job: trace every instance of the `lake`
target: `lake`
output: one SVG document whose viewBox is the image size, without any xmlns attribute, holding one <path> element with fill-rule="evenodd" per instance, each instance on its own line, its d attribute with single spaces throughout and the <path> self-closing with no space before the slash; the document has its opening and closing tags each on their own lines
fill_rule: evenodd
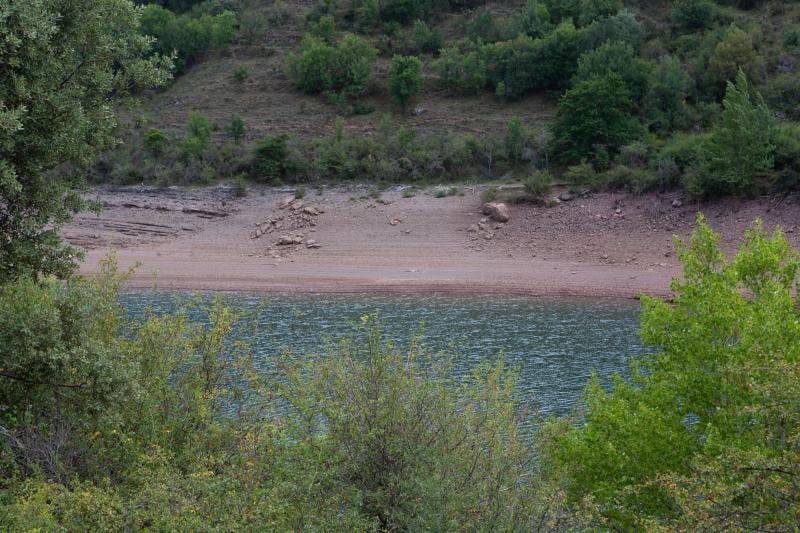
<svg viewBox="0 0 800 533">
<path fill-rule="evenodd" d="M 423 335 L 423 345 L 434 350 L 446 350 L 460 355 L 453 371 L 462 374 L 478 362 L 501 355 L 519 370 L 519 393 L 524 401 L 532 403 L 543 415 L 563 415 L 576 405 L 591 374 L 595 372 L 606 378 L 616 372 L 627 374 L 629 362 L 647 351 L 638 337 L 639 305 L 632 301 L 574 299 L 541 299 L 500 296 L 465 297 L 374 295 L 293 295 L 237 293 L 224 296 L 234 308 L 246 311 L 263 307 L 257 315 L 259 335 L 248 339 L 256 350 L 258 363 L 264 370 L 270 370 L 273 358 L 319 352 L 329 342 L 350 333 L 352 324 L 365 314 L 377 315 L 384 325 L 385 334 L 401 346 L 418 333 Z M 134 291 L 124 293 L 120 299 L 132 316 L 141 316 L 147 307 L 158 313 L 172 311 L 191 294 L 162 291 Z M 242 328 L 239 337 L 252 337 L 250 328 Z"/>
</svg>

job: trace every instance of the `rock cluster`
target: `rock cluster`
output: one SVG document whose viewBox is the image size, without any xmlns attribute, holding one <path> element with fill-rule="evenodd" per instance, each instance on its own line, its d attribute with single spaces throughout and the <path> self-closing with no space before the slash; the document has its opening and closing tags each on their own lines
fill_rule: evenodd
<svg viewBox="0 0 800 533">
<path fill-rule="evenodd" d="M 322 247 L 316 240 L 308 237 L 308 233 L 314 232 L 319 215 L 323 214 L 324 210 L 314 206 L 306 205 L 302 199 L 297 199 L 292 196 L 285 198 L 280 207 L 284 213 L 275 215 L 256 224 L 250 235 L 252 239 L 258 239 L 265 235 L 272 234 L 279 235 L 274 241 L 274 246 L 268 248 L 269 255 L 273 257 L 283 257 L 302 246 L 311 249 Z"/>
</svg>

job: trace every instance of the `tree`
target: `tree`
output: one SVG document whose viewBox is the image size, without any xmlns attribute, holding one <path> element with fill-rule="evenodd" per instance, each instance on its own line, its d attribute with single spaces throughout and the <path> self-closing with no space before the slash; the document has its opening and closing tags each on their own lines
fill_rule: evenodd
<svg viewBox="0 0 800 533">
<path fill-rule="evenodd" d="M 421 72 L 422 64 L 418 57 L 412 56 L 402 56 L 396 55 L 393 58 L 388 77 L 388 87 L 389 91 L 405 113 L 406 107 L 411 98 L 419 92 L 422 86 L 423 81 Z"/>
<path fill-rule="evenodd" d="M 677 58 L 665 56 L 651 72 L 645 102 L 645 111 L 651 122 L 650 127 L 661 133 L 667 133 L 685 124 L 690 113 L 685 101 L 689 93 L 691 79 L 681 65 Z"/>
<path fill-rule="evenodd" d="M 83 172 L 105 150 L 115 143 L 113 105 L 132 91 L 164 84 L 169 76 L 170 61 L 159 56 L 146 58 L 153 40 L 139 33 L 139 10 L 128 0 L 98 0 L 91 2 L 52 0 L 48 2 L 5 1 L 0 9 L 0 281 L 12 279 L 23 273 L 65 276 L 73 269 L 76 251 L 63 245 L 58 234 L 59 227 L 85 207 L 78 190 L 83 183 Z"/>
<path fill-rule="evenodd" d="M 242 119 L 239 115 L 233 115 L 230 123 L 226 129 L 227 133 L 233 138 L 235 143 L 239 144 L 244 137 L 246 133 L 246 128 L 244 123 Z"/>
<path fill-rule="evenodd" d="M 715 5 L 709 0 L 678 0 L 672 5 L 671 15 L 672 21 L 683 27 L 691 29 L 700 29 L 709 27 L 714 16 Z"/>
<path fill-rule="evenodd" d="M 298 52 L 290 54 L 286 60 L 290 76 L 298 88 L 310 94 L 330 92 L 350 97 L 358 96 L 364 92 L 373 75 L 373 66 L 378 53 L 366 41 L 352 34 L 347 34 L 335 47 L 316 37 L 309 34 L 304 37 Z"/>
<path fill-rule="evenodd" d="M 597 76 L 603 76 L 610 72 L 614 72 L 620 76 L 635 103 L 640 102 L 647 91 L 648 79 L 652 64 L 641 59 L 630 45 L 625 43 L 608 41 L 595 49 L 584 53 L 578 59 L 577 71 L 574 78 L 574 82 L 582 81 Z"/>
<path fill-rule="evenodd" d="M 555 138 L 562 148 L 564 158 L 568 160 L 579 160 L 594 153 L 598 149 L 608 150 L 613 153 L 622 145 L 635 138 L 640 130 L 638 122 L 632 114 L 633 104 L 630 94 L 621 77 L 612 71 L 604 76 L 595 77 L 579 82 L 561 98 L 553 131 Z"/>
<path fill-rule="evenodd" d="M 272 181 L 276 180 L 284 176 L 287 170 L 287 161 L 289 153 L 287 144 L 290 136 L 283 134 L 279 134 L 274 136 L 266 137 L 256 142 L 256 146 L 254 151 L 253 168 L 256 174 L 256 177 Z"/>
<path fill-rule="evenodd" d="M 734 25 L 728 29 L 727 35 L 716 47 L 708 63 L 707 77 L 711 88 L 717 97 L 723 95 L 729 80 L 733 80 L 741 68 L 749 80 L 756 80 L 760 78 L 760 63 L 753 47 L 752 37 Z"/>
<path fill-rule="evenodd" d="M 476 94 L 486 86 L 487 80 L 487 66 L 486 61 L 480 51 L 473 51 L 463 54 L 455 47 L 449 47 L 442 50 L 439 57 L 433 65 L 443 84 L 452 92 L 463 94 Z"/>
<path fill-rule="evenodd" d="M 771 171 L 774 163 L 775 143 L 775 122 L 761 95 L 756 91 L 752 90 L 744 72 L 740 70 L 734 83 L 729 82 L 723 102 L 723 111 L 718 122 L 714 127 L 711 138 L 710 153 L 711 157 L 709 182 L 707 186 L 709 190 L 717 189 L 721 192 L 752 193 L 756 187 L 755 178 Z"/>
<path fill-rule="evenodd" d="M 778 229 L 769 237 L 759 222 L 748 234 L 730 263 L 720 248 L 720 239 L 700 215 L 689 245 L 678 242 L 678 254 L 684 266 L 683 279 L 672 282 L 674 297 L 670 302 L 649 298 L 642 299 L 641 335 L 644 341 L 658 349 L 634 368 L 632 383 L 617 377 L 608 393 L 595 378 L 587 389 L 585 421 L 576 426 L 553 424 L 548 428 L 546 462 L 563 475 L 573 502 L 591 493 L 605 517 L 603 529 L 790 530 L 796 522 L 800 477 L 796 454 L 796 439 L 800 432 L 800 369 L 800 307 L 794 290 L 800 270 L 800 257 Z"/>
</svg>

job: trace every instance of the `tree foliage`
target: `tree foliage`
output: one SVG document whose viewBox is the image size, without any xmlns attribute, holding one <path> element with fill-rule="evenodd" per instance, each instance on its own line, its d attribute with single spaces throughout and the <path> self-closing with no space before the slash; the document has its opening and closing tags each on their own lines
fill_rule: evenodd
<svg viewBox="0 0 800 533">
<path fill-rule="evenodd" d="M 145 58 L 150 51 L 151 39 L 139 34 L 139 10 L 128 0 L 101 0 L 90 2 L 67 0 L 37 1 L 5 1 L 0 8 L 0 281 L 13 279 L 21 273 L 66 275 L 72 268 L 75 251 L 62 245 L 57 228 L 85 206 L 76 188 L 80 186 L 85 169 L 94 162 L 101 152 L 114 144 L 115 119 L 111 107 L 131 91 L 162 84 L 168 79 L 169 61 L 158 56 Z"/>
<path fill-rule="evenodd" d="M 576 160 L 591 155 L 599 150 L 617 151 L 619 147 L 637 136 L 640 127 L 637 120 L 632 114 L 634 107 L 630 93 L 621 77 L 612 71 L 607 74 L 581 81 L 565 93 L 560 102 L 555 123 L 553 127 L 553 133 L 558 142 L 562 144 L 565 158 Z"/>
<path fill-rule="evenodd" d="M 674 302 L 644 298 L 641 333 L 644 341 L 660 350 L 636 365 L 632 384 L 616 379 L 612 392 L 605 392 L 596 378 L 587 389 L 586 423 L 575 428 L 551 424 L 547 448 L 559 472 L 567 474 L 570 495 L 577 501 L 589 493 L 595 497 L 605 521 L 612 528 L 767 529 L 781 529 L 797 522 L 800 481 L 795 451 L 800 433 L 798 362 L 800 358 L 800 325 L 796 293 L 800 257 L 779 231 L 768 237 L 760 223 L 748 233 L 735 258 L 727 263 L 719 245 L 719 238 L 700 217 L 690 245 L 679 244 L 679 256 L 684 265 L 684 279 L 673 281 Z"/>
<path fill-rule="evenodd" d="M 306 35 L 297 53 L 290 54 L 287 60 L 289 72 L 296 86 L 306 92 L 314 94 L 327 92 L 338 93 L 348 97 L 356 97 L 364 92 L 373 75 L 373 67 L 377 53 L 366 41 L 349 33 L 337 45 L 333 46 L 314 36 Z"/>
<path fill-rule="evenodd" d="M 775 127 L 774 120 L 761 95 L 752 89 L 744 72 L 740 70 L 734 83 L 729 81 L 723 103 L 723 111 L 718 122 L 714 127 L 710 147 L 709 175 L 706 190 L 711 193 L 715 189 L 727 192 L 746 194 L 754 192 L 758 187 L 757 178 L 768 174 L 773 169 L 775 148 Z"/>
<path fill-rule="evenodd" d="M 404 113 L 408 103 L 421 89 L 423 84 L 422 71 L 422 62 L 416 56 L 394 56 L 389 70 L 388 79 L 388 89 L 390 93 L 401 107 Z"/>
</svg>

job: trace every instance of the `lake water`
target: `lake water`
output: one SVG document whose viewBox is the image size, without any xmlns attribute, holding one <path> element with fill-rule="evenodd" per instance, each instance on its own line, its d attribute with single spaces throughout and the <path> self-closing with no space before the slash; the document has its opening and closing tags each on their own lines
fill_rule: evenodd
<svg viewBox="0 0 800 533">
<path fill-rule="evenodd" d="M 537 299 L 500 296 L 466 297 L 361 295 L 357 296 L 323 295 L 289 295 L 236 293 L 225 297 L 234 308 L 252 310 L 264 306 L 257 315 L 259 335 L 249 339 L 255 348 L 260 366 L 267 371 L 276 357 L 292 354 L 319 353 L 329 340 L 335 340 L 351 331 L 352 324 L 365 314 L 380 316 L 386 334 L 401 346 L 416 334 L 423 334 L 423 345 L 434 350 L 444 350 L 460 354 L 454 372 L 463 373 L 476 363 L 501 355 L 519 370 L 519 393 L 524 401 L 532 403 L 544 415 L 563 415 L 576 405 L 591 374 L 595 372 L 606 378 L 615 372 L 628 373 L 629 361 L 647 352 L 637 335 L 639 308 L 636 302 L 574 299 Z M 140 316 L 147 307 L 158 313 L 174 310 L 179 302 L 189 297 L 189 293 L 141 292 L 123 293 L 122 302 L 133 316 Z M 238 335 L 249 338 L 251 329 L 243 328 Z"/>
</svg>

